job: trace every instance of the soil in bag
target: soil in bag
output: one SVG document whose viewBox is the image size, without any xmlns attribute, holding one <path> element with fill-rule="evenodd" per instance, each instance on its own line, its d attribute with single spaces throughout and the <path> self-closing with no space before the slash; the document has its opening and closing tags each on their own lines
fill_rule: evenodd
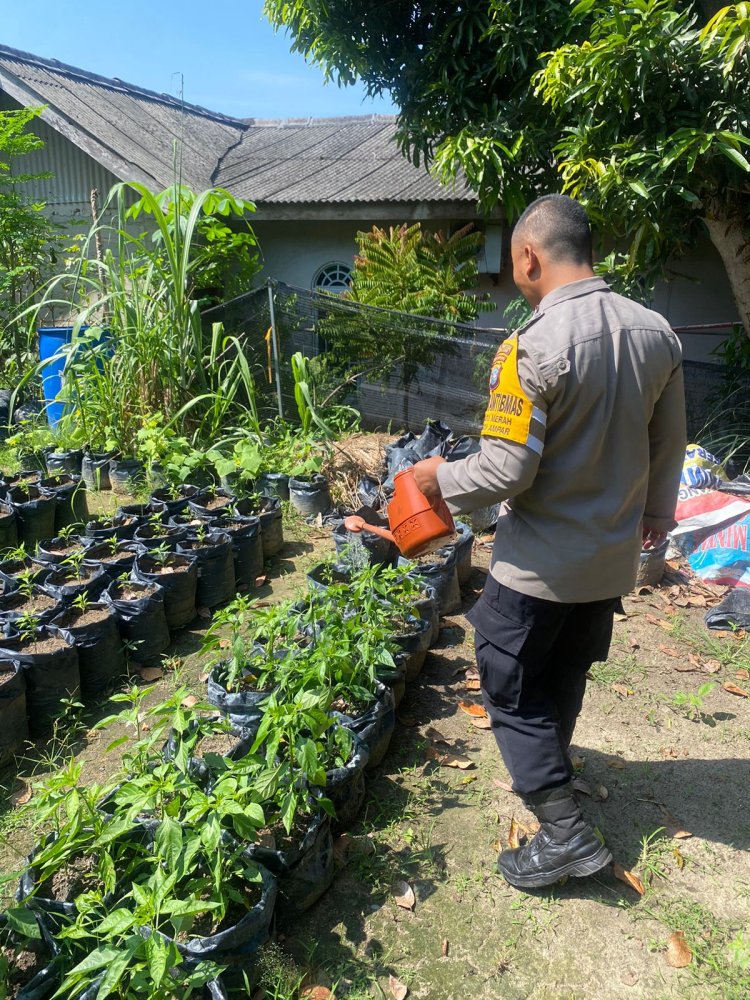
<svg viewBox="0 0 750 1000">
<path fill-rule="evenodd" d="M 0 995 L 11 1000 L 48 1000 L 55 992 L 59 984 L 59 977 L 54 964 L 51 960 L 53 952 L 49 938 L 41 924 L 41 915 L 34 915 L 37 923 L 39 936 L 34 938 L 16 933 L 9 928 L 7 913 L 0 913 Z"/>
<path fill-rule="evenodd" d="M 344 726 L 357 734 L 366 746 L 368 753 L 367 772 L 378 766 L 387 752 L 395 727 L 395 704 L 392 690 L 378 681 L 374 698 L 370 705 L 361 707 L 345 704 L 340 701 L 333 703 L 333 714 Z"/>
<path fill-rule="evenodd" d="M 113 538 L 107 541 L 93 544 L 86 551 L 84 565 L 89 568 L 101 568 L 110 581 L 131 573 L 137 554 L 146 550 L 133 541 L 123 541 Z"/>
<path fill-rule="evenodd" d="M 116 617 L 111 607 L 103 604 L 93 604 L 84 609 L 73 607 L 66 608 L 53 619 L 52 626 L 58 630 L 66 641 L 73 643 L 78 651 L 81 688 L 84 696 L 95 698 L 108 693 L 127 672 L 126 656 Z"/>
<path fill-rule="evenodd" d="M 350 758 L 346 765 L 328 770 L 326 774 L 326 783 L 324 793 L 334 806 L 336 816 L 331 820 L 332 832 L 336 835 L 349 829 L 354 822 L 363 804 L 366 792 L 365 771 L 369 757 L 367 746 L 357 733 L 352 731 L 353 744 Z"/>
<path fill-rule="evenodd" d="M 194 556 L 176 553 L 169 553 L 162 557 L 144 553 L 136 558 L 132 573 L 133 580 L 144 583 L 157 583 L 164 591 L 164 607 L 167 624 L 171 630 L 186 627 L 196 616 L 196 597 L 198 578 L 198 562 Z"/>
<path fill-rule="evenodd" d="M 169 516 L 183 512 L 188 506 L 190 498 L 189 496 L 182 495 L 171 488 L 166 487 L 152 491 L 150 498 L 151 506 L 155 509 L 163 508 Z"/>
<path fill-rule="evenodd" d="M 164 609 L 164 591 L 160 586 L 132 581 L 115 581 L 102 593 L 102 601 L 113 608 L 117 617 L 121 636 L 127 644 L 132 657 L 135 661 L 146 664 L 158 662 L 170 643 L 170 636 Z"/>
<path fill-rule="evenodd" d="M 81 466 L 81 474 L 87 488 L 96 491 L 112 489 L 109 473 L 109 465 L 116 453 L 112 452 L 104 453 L 99 453 L 86 450 L 83 456 Z"/>
<path fill-rule="evenodd" d="M 110 580 L 101 567 L 93 567 L 83 564 L 78 568 L 63 566 L 52 569 L 41 585 L 41 589 L 48 594 L 63 602 L 70 602 L 85 594 L 88 601 L 96 601 Z"/>
<path fill-rule="evenodd" d="M 6 592 L 16 590 L 22 582 L 28 580 L 29 583 L 38 584 L 44 580 L 49 572 L 49 568 L 36 566 L 31 557 L 27 556 L 22 559 L 8 559 L 0 562 L 0 578 L 6 585 Z"/>
<path fill-rule="evenodd" d="M 188 527 L 168 526 L 162 523 L 158 525 L 149 523 L 137 527 L 133 540 L 147 549 L 168 549 L 173 551 L 179 542 L 184 541 L 188 535 Z"/>
<path fill-rule="evenodd" d="M 244 498 L 235 504 L 235 511 L 242 516 L 258 516 L 260 521 L 263 556 L 265 560 L 277 554 L 282 548 L 284 543 L 282 514 L 281 503 L 278 497 L 268 497 L 264 496 L 259 498 Z"/>
<path fill-rule="evenodd" d="M 411 615 L 406 615 L 393 638 L 404 658 L 403 662 L 405 673 L 405 679 L 407 683 L 415 680 L 422 670 L 430 643 L 432 628 L 431 622 Z"/>
<path fill-rule="evenodd" d="M 423 595 L 411 604 L 412 611 L 420 618 L 429 623 L 428 649 L 436 643 L 439 636 L 439 616 L 437 596 L 435 589 L 431 586 L 423 583 L 422 590 Z"/>
<path fill-rule="evenodd" d="M 338 560 L 355 568 L 370 564 L 394 565 L 398 557 L 398 549 L 394 542 L 366 530 L 355 533 L 347 531 L 342 522 L 334 526 L 332 533 Z M 389 524 L 387 518 L 379 514 L 373 508 L 364 506 L 355 512 L 356 516 L 361 517 L 369 524 L 389 529 Z"/>
<path fill-rule="evenodd" d="M 199 498 L 189 500 L 189 508 L 195 513 L 204 518 L 216 518 L 223 510 L 230 510 L 236 502 L 236 497 L 225 489 L 219 489 L 203 491 Z"/>
<path fill-rule="evenodd" d="M 410 575 L 427 583 L 435 590 L 438 607 L 438 615 L 443 616 L 452 614 L 459 610 L 461 603 L 461 597 L 456 564 L 456 551 L 452 548 L 442 548 L 436 552 L 415 560 L 400 559 L 398 564 L 404 566 Z"/>
<path fill-rule="evenodd" d="M 0 768 L 9 765 L 17 752 L 21 750 L 29 735 L 27 715 L 25 677 L 20 662 L 3 660 L 0 664 Z"/>
<path fill-rule="evenodd" d="M 15 640 L 3 638 L 0 650 L 0 660 L 18 661 L 22 667 L 26 684 L 26 699 L 30 733 L 32 737 L 44 736 L 52 729 L 54 721 L 64 713 L 63 699 L 77 698 L 80 688 L 80 679 L 77 650 L 49 626 L 41 626 L 33 635 Z"/>
<path fill-rule="evenodd" d="M 242 517 L 238 515 L 234 517 L 226 516 L 209 521 L 209 525 L 212 529 L 222 531 L 229 535 L 232 540 L 236 586 L 254 587 L 256 579 L 264 573 L 264 561 L 260 521 L 259 517 Z"/>
<path fill-rule="evenodd" d="M 234 912 L 229 912 L 220 927 L 213 927 L 211 913 L 201 917 L 191 926 L 191 936 L 184 941 L 179 935 L 175 940 L 178 950 L 188 960 L 200 960 L 230 963 L 241 959 L 245 961 L 267 942 L 277 899 L 278 883 L 276 875 L 250 855 L 249 849 L 245 855 L 256 864 L 261 878 L 259 882 L 249 882 L 244 884 L 242 895 L 249 905 L 237 906 Z M 225 849 L 223 844 L 218 850 Z"/>
<path fill-rule="evenodd" d="M 44 494 L 39 487 L 32 484 L 13 486 L 8 490 L 7 499 L 11 504 L 16 515 L 18 540 L 30 552 L 34 550 L 38 541 L 55 535 L 55 498 Z"/>
<path fill-rule="evenodd" d="M 18 619 L 36 620 L 37 624 L 47 624 L 62 610 L 63 604 L 59 598 L 45 592 L 37 586 L 32 586 L 31 589 L 16 590 L 0 598 L 0 623 L 11 623 L 17 628 Z"/>
<path fill-rule="evenodd" d="M 91 540 L 78 535 L 74 535 L 67 537 L 57 536 L 53 538 L 41 540 L 38 544 L 33 560 L 35 564 L 47 566 L 51 569 L 61 564 L 78 553 L 83 553 L 87 547 L 91 545 Z"/>
<path fill-rule="evenodd" d="M 264 713 L 264 705 L 272 692 L 271 690 L 260 691 L 250 686 L 237 685 L 236 689 L 229 690 L 226 686 L 226 664 L 218 663 L 209 674 L 207 685 L 207 700 L 229 719 L 232 725 L 243 732 L 243 736 L 255 738 Z"/>
<path fill-rule="evenodd" d="M 334 876 L 333 841 L 329 816 L 320 810 L 311 817 L 299 814 L 289 835 L 280 825 L 273 829 L 259 831 L 260 839 L 258 843 L 249 845 L 248 852 L 256 861 L 274 873 L 278 879 L 277 915 L 280 921 L 289 922 L 313 906 L 331 884 Z"/>
<path fill-rule="evenodd" d="M 304 518 L 313 517 L 324 514 L 332 508 L 332 503 L 327 478 L 321 474 L 317 473 L 309 476 L 292 476 L 289 480 L 289 497 L 292 505 Z"/>
<path fill-rule="evenodd" d="M 11 504 L 4 499 L 0 499 L 0 550 L 17 548 L 18 544 L 18 531 L 16 514 Z"/>
<path fill-rule="evenodd" d="M 323 562 L 314 566 L 306 575 L 307 588 L 312 592 L 317 590 L 326 591 L 330 585 L 340 585 L 349 586 L 351 578 L 351 568 L 344 564 Z"/>
<path fill-rule="evenodd" d="M 211 531 L 203 537 L 192 537 L 178 544 L 177 549 L 180 554 L 195 555 L 198 565 L 198 578 L 196 594 L 197 606 L 210 608 L 231 600 L 236 596 L 236 589 L 234 571 L 234 557 L 231 537 L 224 533 Z"/>
<path fill-rule="evenodd" d="M 102 518 L 96 517 L 91 519 L 86 523 L 85 532 L 86 536 L 100 542 L 114 537 L 120 540 L 131 540 L 140 522 L 139 518 L 133 515 L 124 515 L 119 513 L 110 517 Z"/>
</svg>

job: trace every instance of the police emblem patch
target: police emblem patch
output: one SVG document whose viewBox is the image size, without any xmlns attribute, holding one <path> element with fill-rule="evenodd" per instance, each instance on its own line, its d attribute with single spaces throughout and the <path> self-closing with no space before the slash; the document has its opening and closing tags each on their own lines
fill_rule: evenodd
<svg viewBox="0 0 750 1000">
<path fill-rule="evenodd" d="M 500 368 L 496 366 L 492 368 L 489 381 L 489 388 L 491 391 L 495 389 L 499 383 L 500 373 Z"/>
</svg>

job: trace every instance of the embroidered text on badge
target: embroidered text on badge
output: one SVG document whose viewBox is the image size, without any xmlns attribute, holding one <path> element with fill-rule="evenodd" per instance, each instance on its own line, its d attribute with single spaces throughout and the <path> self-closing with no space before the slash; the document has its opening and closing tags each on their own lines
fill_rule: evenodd
<svg viewBox="0 0 750 1000">
<path fill-rule="evenodd" d="M 517 354 L 518 340 L 516 334 L 502 343 L 493 361 L 490 382 L 490 397 L 484 420 L 482 435 L 501 438 L 522 444 L 528 444 L 530 424 L 532 415 L 532 403 L 522 387 L 518 376 L 517 365 Z"/>
</svg>

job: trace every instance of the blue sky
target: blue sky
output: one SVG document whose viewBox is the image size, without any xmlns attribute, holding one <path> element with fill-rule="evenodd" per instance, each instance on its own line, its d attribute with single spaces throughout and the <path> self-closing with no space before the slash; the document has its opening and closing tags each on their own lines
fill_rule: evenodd
<svg viewBox="0 0 750 1000">
<path fill-rule="evenodd" d="M 236 117 L 276 118 L 396 112 L 388 101 L 365 99 L 363 89 L 324 84 L 322 70 L 307 65 L 301 55 L 291 53 L 288 37 L 274 31 L 262 15 L 263 0 L 150 0 L 116 3 L 111 0 L 31 0 L 26 4 L 0 0 L 0 43 L 154 90 L 177 95 L 184 84 L 184 100 Z"/>
</svg>

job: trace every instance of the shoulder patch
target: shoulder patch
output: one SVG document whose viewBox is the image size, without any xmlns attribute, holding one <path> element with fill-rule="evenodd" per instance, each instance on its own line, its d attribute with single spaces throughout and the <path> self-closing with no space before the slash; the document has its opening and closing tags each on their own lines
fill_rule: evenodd
<svg viewBox="0 0 750 1000">
<path fill-rule="evenodd" d="M 493 361 L 489 384 L 490 397 L 484 420 L 482 435 L 504 439 L 522 444 L 528 444 L 533 405 L 521 384 L 518 374 L 517 359 L 518 340 L 517 335 L 513 335 L 501 344 Z"/>
</svg>

